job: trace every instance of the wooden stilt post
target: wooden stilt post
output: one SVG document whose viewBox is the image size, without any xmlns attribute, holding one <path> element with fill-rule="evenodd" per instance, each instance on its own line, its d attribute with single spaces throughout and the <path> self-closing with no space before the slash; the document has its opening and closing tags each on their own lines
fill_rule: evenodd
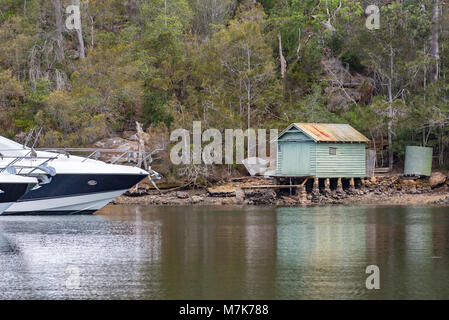
<svg viewBox="0 0 449 320">
<path fill-rule="evenodd" d="M 292 183 L 291 176 L 289 180 L 290 186 L 293 184 Z M 292 188 L 290 187 L 290 191 L 289 189 L 290 193 L 290 196 L 292 196 Z"/>
<path fill-rule="evenodd" d="M 343 179 L 339 178 L 337 180 L 337 190 L 336 188 L 337 193 L 341 193 L 345 192 L 343 190 L 342 180 Z"/>
<path fill-rule="evenodd" d="M 315 195 L 319 195 L 319 180 L 318 178 L 314 178 L 313 189 L 312 193 Z"/>
<path fill-rule="evenodd" d="M 241 188 L 236 188 L 236 200 L 237 204 L 243 204 L 245 199 L 245 194 L 243 189 Z"/>
<path fill-rule="evenodd" d="M 355 182 L 354 178 L 350 178 L 350 187 L 355 188 Z"/>
<path fill-rule="evenodd" d="M 324 183 L 325 185 L 325 193 L 327 194 L 331 194 L 330 185 L 330 179 L 328 178 L 326 178 Z"/>
<path fill-rule="evenodd" d="M 367 180 L 364 178 L 362 178 L 361 181 L 361 190 L 364 191 L 366 190 L 366 186 Z"/>
<path fill-rule="evenodd" d="M 320 179 L 316 178 L 314 180 L 312 192 L 312 201 L 316 203 L 319 202 L 320 197 L 319 186 L 319 180 Z"/>
<path fill-rule="evenodd" d="M 306 188 L 305 186 L 301 186 L 297 188 L 297 192 L 299 203 L 304 204 L 307 202 L 307 195 Z"/>
<path fill-rule="evenodd" d="M 349 193 L 355 193 L 355 182 L 354 178 L 350 178 L 349 183 Z"/>
</svg>

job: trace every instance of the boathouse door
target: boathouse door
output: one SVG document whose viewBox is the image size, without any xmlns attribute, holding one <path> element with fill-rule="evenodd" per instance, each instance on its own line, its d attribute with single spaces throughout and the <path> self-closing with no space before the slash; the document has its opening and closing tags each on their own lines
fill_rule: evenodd
<svg viewBox="0 0 449 320">
<path fill-rule="evenodd" d="M 310 146 L 308 143 L 288 142 L 284 142 L 282 148 L 282 175 L 290 175 L 294 176 L 299 175 L 306 175 L 310 174 Z"/>
</svg>

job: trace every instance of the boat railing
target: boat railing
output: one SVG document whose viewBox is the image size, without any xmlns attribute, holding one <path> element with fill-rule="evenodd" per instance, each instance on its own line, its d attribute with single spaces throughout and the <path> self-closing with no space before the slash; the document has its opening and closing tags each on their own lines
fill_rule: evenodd
<svg viewBox="0 0 449 320">
<path fill-rule="evenodd" d="M 165 150 L 166 149 L 156 149 L 150 152 L 145 151 L 133 150 L 110 149 L 90 148 L 31 148 L 26 150 L 29 152 L 21 156 L 5 156 L 4 153 L 15 154 L 19 154 L 24 152 L 24 149 L 0 149 L 0 159 L 13 159 L 4 167 L 0 167 L 0 172 L 7 170 L 10 172 L 25 175 L 29 175 L 33 173 L 37 170 L 41 171 L 52 176 L 55 174 L 54 169 L 47 164 L 63 155 L 69 158 L 72 153 L 89 153 L 81 162 L 84 162 L 90 159 L 94 159 L 97 160 L 105 155 L 116 154 L 110 163 L 115 165 L 118 161 L 126 159 L 126 162 L 135 162 L 134 167 L 140 167 L 144 166 L 145 170 L 150 172 L 149 180 L 154 184 L 153 180 L 157 180 L 161 178 L 161 175 L 152 169 L 150 165 L 153 160 L 153 155 L 158 152 Z M 23 160 L 43 160 L 37 165 L 19 165 L 18 163 Z M 38 156 L 36 151 L 55 153 L 55 156 Z M 25 173 L 25 169 L 31 169 Z"/>
<path fill-rule="evenodd" d="M 137 150 L 104 149 L 96 148 L 34 148 L 41 134 L 43 128 L 34 127 L 28 132 L 25 143 L 23 145 L 23 149 L 30 148 L 31 151 L 37 150 L 40 151 L 58 153 L 70 157 L 70 152 L 85 153 L 89 153 L 82 162 L 92 159 L 98 160 L 103 154 L 118 154 L 110 163 L 115 164 L 119 161 L 125 158 L 127 163 L 135 162 L 134 167 L 143 167 L 147 170 L 151 168 L 149 165 L 153 160 L 153 155 L 157 152 L 165 150 L 166 149 L 157 149 L 150 152 Z M 31 141 L 32 143 L 30 147 L 28 145 Z"/>
<path fill-rule="evenodd" d="M 8 172 L 20 175 L 25 175 L 29 176 L 37 170 L 40 170 L 46 174 L 53 176 L 55 173 L 54 169 L 48 166 L 49 163 L 55 159 L 57 159 L 57 156 L 51 156 L 53 157 L 45 156 L 37 156 L 33 154 L 33 150 L 22 156 L 4 156 L 1 152 L 6 150 L 0 150 L 0 155 L 0 159 L 4 160 L 13 159 L 4 166 L 0 168 L 0 172 L 8 171 Z M 43 160 L 35 165 L 21 165 L 20 162 L 25 160 L 32 160 L 34 161 L 39 160 Z M 31 170 L 25 173 L 23 171 L 26 169 L 30 169 Z M 6 151 L 12 151 L 11 149 Z"/>
<path fill-rule="evenodd" d="M 118 161 L 126 159 L 125 163 L 126 162 L 131 163 L 133 160 L 135 163 L 134 167 L 144 167 L 150 174 L 149 179 L 153 185 L 157 188 L 153 180 L 159 180 L 162 176 L 157 172 L 152 169 L 150 165 L 153 161 L 153 155 L 161 151 L 166 150 L 161 148 L 154 150 L 150 152 L 146 151 L 132 150 L 112 149 L 90 148 L 38 148 L 35 150 L 46 152 L 51 152 L 61 154 L 70 157 L 71 153 L 88 153 L 88 155 L 80 162 L 84 162 L 90 159 L 98 160 L 100 158 L 105 155 L 115 154 L 116 156 L 109 162 L 112 164 L 116 164 Z"/>
<path fill-rule="evenodd" d="M 39 151 L 50 152 L 61 154 L 70 157 L 71 153 L 80 153 L 89 154 L 81 161 L 84 162 L 90 159 L 97 160 L 107 155 L 114 155 L 112 160 L 110 162 L 111 164 L 115 164 L 121 160 L 128 163 L 135 162 L 135 167 L 140 167 L 143 165 L 145 169 L 148 169 L 153 160 L 153 155 L 158 152 L 164 149 L 157 149 L 150 152 L 145 151 L 133 150 L 111 149 L 89 148 L 36 148 L 35 150 Z"/>
</svg>

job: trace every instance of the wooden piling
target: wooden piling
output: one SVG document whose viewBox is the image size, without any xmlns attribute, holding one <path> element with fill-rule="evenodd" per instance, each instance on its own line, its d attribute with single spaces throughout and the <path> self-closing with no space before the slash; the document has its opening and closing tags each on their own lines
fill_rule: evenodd
<svg viewBox="0 0 449 320">
<path fill-rule="evenodd" d="M 315 195 L 319 195 L 320 191 L 319 193 L 319 180 L 318 178 L 314 178 L 313 188 L 312 193 Z"/>
<path fill-rule="evenodd" d="M 237 204 L 243 204 L 245 199 L 245 194 L 243 189 L 241 188 L 236 188 L 235 195 L 236 193 L 236 200 Z"/>
<path fill-rule="evenodd" d="M 306 203 L 308 199 L 307 198 L 307 194 L 305 186 L 301 186 L 297 188 L 297 192 L 298 200 L 299 203 L 304 204 Z"/>
<path fill-rule="evenodd" d="M 326 178 L 324 182 L 325 189 L 324 190 L 325 194 L 329 194 L 327 195 L 331 194 L 330 183 L 330 179 L 328 178 Z"/>
<path fill-rule="evenodd" d="M 337 186 L 336 191 L 337 193 L 341 193 L 345 192 L 343 190 L 342 180 L 343 179 L 339 178 L 337 180 Z"/>
</svg>

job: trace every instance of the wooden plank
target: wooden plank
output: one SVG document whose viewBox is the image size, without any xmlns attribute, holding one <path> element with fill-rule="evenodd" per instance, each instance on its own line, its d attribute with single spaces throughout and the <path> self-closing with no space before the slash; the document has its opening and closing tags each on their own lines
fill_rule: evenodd
<svg viewBox="0 0 449 320">
<path fill-rule="evenodd" d="M 315 176 L 309 175 L 295 175 L 281 174 L 277 174 L 274 176 L 271 177 L 282 178 L 312 178 Z"/>
<path fill-rule="evenodd" d="M 377 168 L 375 169 L 375 173 L 389 173 L 390 171 L 388 167 L 386 168 Z"/>
<path fill-rule="evenodd" d="M 276 189 L 285 188 L 287 189 L 292 188 L 296 188 L 303 187 L 303 185 L 261 185 L 259 186 L 243 186 L 239 188 L 244 189 L 267 189 L 271 188 Z"/>
</svg>

